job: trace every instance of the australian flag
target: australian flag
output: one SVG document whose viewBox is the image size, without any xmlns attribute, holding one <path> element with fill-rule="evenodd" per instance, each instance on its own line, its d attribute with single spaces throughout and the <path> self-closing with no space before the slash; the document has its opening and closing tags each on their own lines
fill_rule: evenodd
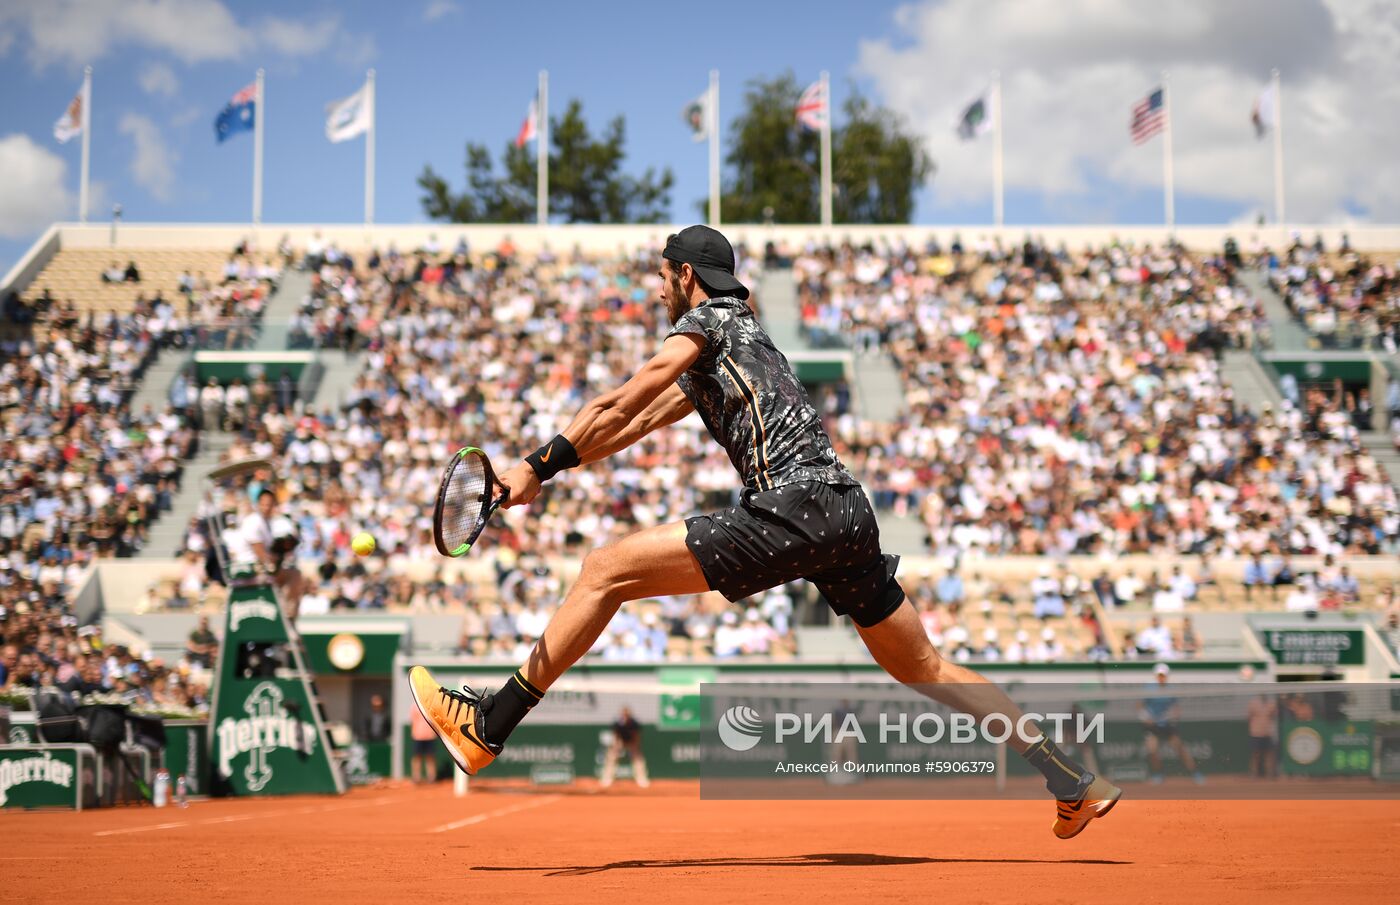
<svg viewBox="0 0 1400 905">
<path fill-rule="evenodd" d="M 235 93 L 229 102 L 216 118 L 215 125 L 217 142 L 221 143 L 238 132 L 254 130 L 255 123 L 256 82 Z"/>
</svg>

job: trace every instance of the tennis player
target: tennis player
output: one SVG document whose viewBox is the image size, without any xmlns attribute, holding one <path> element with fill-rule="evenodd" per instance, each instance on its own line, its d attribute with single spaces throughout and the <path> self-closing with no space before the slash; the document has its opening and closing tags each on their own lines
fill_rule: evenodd
<svg viewBox="0 0 1400 905">
<path fill-rule="evenodd" d="M 1017 723 L 1022 713 L 1004 693 L 975 672 L 939 657 L 895 577 L 899 557 L 882 553 L 874 511 L 855 477 L 841 464 L 799 380 L 746 303 L 749 293 L 736 277 L 733 247 L 716 229 L 693 225 L 668 238 L 660 266 L 662 298 L 673 326 L 655 356 L 621 387 L 589 401 L 563 432 L 498 477 L 511 493 L 507 506 L 529 505 L 546 481 L 567 469 L 596 462 L 697 411 L 745 483 L 739 506 L 643 530 L 586 555 L 579 576 L 523 666 L 494 695 L 443 687 L 421 666 L 409 672 L 413 697 L 463 770 L 474 774 L 494 760 L 517 725 L 571 665 L 589 650 L 624 601 L 717 590 L 732 602 L 801 577 L 814 583 L 837 614 L 850 617 L 878 663 L 896 680 L 979 719 L 997 713 Z M 1122 791 L 1079 766 L 1039 731 L 1032 738 L 1014 734 L 1009 743 L 1046 777 L 1048 789 L 1059 800 L 1054 834 L 1069 839 L 1115 805 Z"/>
</svg>

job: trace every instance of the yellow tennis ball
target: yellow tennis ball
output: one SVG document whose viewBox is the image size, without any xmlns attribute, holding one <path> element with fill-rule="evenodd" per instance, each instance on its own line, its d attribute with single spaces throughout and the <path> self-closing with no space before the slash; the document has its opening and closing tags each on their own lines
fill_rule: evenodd
<svg viewBox="0 0 1400 905">
<path fill-rule="evenodd" d="M 367 556 L 374 552 L 376 546 L 376 542 L 373 536 L 366 532 L 360 532 L 354 536 L 351 542 L 351 547 L 355 554 L 362 556 Z"/>
</svg>

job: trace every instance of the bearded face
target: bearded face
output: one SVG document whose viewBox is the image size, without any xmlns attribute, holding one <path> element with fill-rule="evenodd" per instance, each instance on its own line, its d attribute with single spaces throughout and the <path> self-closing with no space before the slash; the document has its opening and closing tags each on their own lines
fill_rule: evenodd
<svg viewBox="0 0 1400 905">
<path fill-rule="evenodd" d="M 665 303 L 669 320 L 674 325 L 692 306 L 682 283 L 680 268 L 673 262 L 665 260 L 660 274 L 663 282 L 663 302 Z"/>
</svg>

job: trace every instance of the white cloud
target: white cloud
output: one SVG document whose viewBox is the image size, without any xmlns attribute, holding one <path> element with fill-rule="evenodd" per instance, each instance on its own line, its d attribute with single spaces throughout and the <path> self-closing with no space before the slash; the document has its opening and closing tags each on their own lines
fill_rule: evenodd
<svg viewBox="0 0 1400 905">
<path fill-rule="evenodd" d="M 458 10 L 457 4 L 448 0 L 431 0 L 424 9 L 423 16 L 423 20 L 427 22 L 431 22 L 450 14 Z"/>
<path fill-rule="evenodd" d="M 178 93 L 179 81 L 172 68 L 161 62 L 151 62 L 144 67 L 139 76 L 139 82 L 143 90 L 148 94 L 172 97 Z"/>
<path fill-rule="evenodd" d="M 174 196 L 175 168 L 180 156 L 167 143 L 158 126 L 149 118 L 140 114 L 129 112 L 122 116 L 118 128 L 121 134 L 131 136 L 133 143 L 133 155 L 131 165 L 131 173 L 135 182 L 144 188 L 156 199 L 163 202 L 170 201 Z"/>
<path fill-rule="evenodd" d="M 319 15 L 304 21 L 269 16 L 255 23 L 244 22 L 221 0 L 0 0 L 0 36 L 18 33 L 27 38 L 28 57 L 38 70 L 57 63 L 73 66 L 93 63 L 120 45 L 164 52 L 187 64 L 243 59 L 263 49 L 291 58 L 317 54 L 333 44 L 355 46 L 360 54 L 373 52 L 372 38 L 347 33 L 337 15 Z"/>
<path fill-rule="evenodd" d="M 937 207 L 955 207 L 991 198 L 990 136 L 963 144 L 952 131 L 963 106 L 985 88 L 994 69 L 1003 74 L 1006 188 L 1042 193 L 1051 209 L 1079 210 L 1095 196 L 1108 197 L 1121 216 L 1123 193 L 1161 186 L 1161 139 L 1136 148 L 1127 137 L 1130 109 L 1170 70 L 1176 191 L 1238 204 L 1240 212 L 1272 206 L 1272 143 L 1254 140 L 1248 113 L 1272 66 L 1281 67 L 1288 216 L 1294 222 L 1337 219 L 1350 206 L 1375 219 L 1400 219 L 1400 115 L 1400 6 L 1388 0 L 1296 0 L 1285 5 L 1268 0 L 1187 0 L 1150 6 L 1132 0 L 930 0 L 898 10 L 899 40 L 862 42 L 857 70 L 873 79 L 886 104 L 908 116 L 940 168 L 933 184 Z"/>
<path fill-rule="evenodd" d="M 0 171 L 6 174 L 6 188 L 0 195 L 0 236 L 8 238 L 26 238 L 55 222 L 73 215 L 77 207 L 76 192 L 68 187 L 68 168 L 65 160 L 50 150 L 37 144 L 25 134 L 11 134 L 0 138 Z"/>
<path fill-rule="evenodd" d="M 275 18 L 269 18 L 262 21 L 258 27 L 259 36 L 267 46 L 279 53 L 289 56 L 311 56 L 323 50 L 337 37 L 341 26 L 337 18 L 329 17 L 309 22 Z"/>
</svg>

